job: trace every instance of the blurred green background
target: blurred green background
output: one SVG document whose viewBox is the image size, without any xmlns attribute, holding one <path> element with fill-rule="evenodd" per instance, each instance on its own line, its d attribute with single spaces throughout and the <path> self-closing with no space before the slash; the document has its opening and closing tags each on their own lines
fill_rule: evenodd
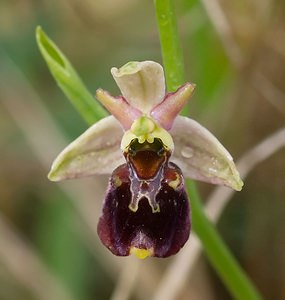
<svg viewBox="0 0 285 300">
<path fill-rule="evenodd" d="M 153 5 L 153 1 L 123 0 L 62 0 L 56 1 L 0 0 L 0 244 L 0 300 L 54 300 L 155 299 L 156 292 L 169 267 L 178 258 L 137 260 L 133 258 L 116 258 L 100 244 L 96 232 L 96 227 L 107 182 L 106 176 L 55 184 L 48 181 L 46 176 L 53 159 L 73 139 L 85 130 L 87 126 L 56 85 L 40 54 L 35 41 L 35 27 L 40 24 L 71 61 L 93 94 L 99 86 L 116 95 L 118 90 L 110 74 L 110 67 L 118 67 L 131 60 L 153 60 L 161 62 L 160 48 Z M 196 92 L 190 103 L 189 115 L 210 129 L 224 144 L 236 160 L 244 156 L 247 151 L 285 126 L 285 3 L 281 0 L 243 0 L 239 1 L 177 0 L 175 4 L 185 60 L 186 79 L 197 84 Z M 264 299 L 285 299 L 285 163 L 284 150 L 285 138 L 283 134 L 254 154 L 254 159 L 261 157 L 272 150 L 272 154 L 253 168 L 246 179 L 244 189 L 232 197 L 218 222 L 218 229 L 243 267 L 263 294 Z M 183 283 L 172 299 L 224 300 L 232 299 L 202 254 L 193 267 L 190 274 L 183 277 Z M 205 201 L 215 187 L 200 183 L 199 187 Z"/>
</svg>

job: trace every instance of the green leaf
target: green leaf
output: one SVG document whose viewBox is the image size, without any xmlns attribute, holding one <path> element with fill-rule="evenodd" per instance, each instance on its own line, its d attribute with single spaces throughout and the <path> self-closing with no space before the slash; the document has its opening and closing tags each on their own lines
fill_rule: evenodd
<svg viewBox="0 0 285 300">
<path fill-rule="evenodd" d="M 107 113 L 99 103 L 94 98 L 85 86 L 75 70 L 69 61 L 50 38 L 43 31 L 39 25 L 36 30 L 36 40 L 42 55 L 48 66 L 50 71 L 61 89 L 77 110 L 83 117 L 87 123 L 91 125 L 107 115 Z"/>
</svg>

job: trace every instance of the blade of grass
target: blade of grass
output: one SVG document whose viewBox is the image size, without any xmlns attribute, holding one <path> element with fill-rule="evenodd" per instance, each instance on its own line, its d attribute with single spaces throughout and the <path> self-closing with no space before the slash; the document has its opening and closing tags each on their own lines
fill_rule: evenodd
<svg viewBox="0 0 285 300">
<path fill-rule="evenodd" d="M 36 40 L 42 55 L 46 62 L 54 78 L 61 89 L 77 110 L 86 122 L 90 125 L 96 122 L 107 115 L 107 113 L 99 103 L 94 98 L 87 89 L 69 61 L 50 38 L 46 35 L 39 25 L 36 30 Z"/>
<path fill-rule="evenodd" d="M 233 296 L 237 299 L 244 300 L 244 299 L 253 300 L 261 299 L 261 297 L 225 244 L 222 240 L 214 226 L 207 218 L 204 212 L 202 203 L 195 184 L 191 181 L 187 181 L 187 188 L 189 196 L 191 200 L 192 210 L 193 228 L 199 237 L 202 243 L 204 251 L 212 265 L 223 281 Z M 155 6 L 159 33 L 161 42 L 163 61 L 164 61 L 167 84 L 169 91 L 173 91 L 178 86 L 184 84 L 184 72 L 180 69 L 183 64 L 183 58 L 179 41 L 173 2 L 172 0 L 154 0 Z"/>
</svg>

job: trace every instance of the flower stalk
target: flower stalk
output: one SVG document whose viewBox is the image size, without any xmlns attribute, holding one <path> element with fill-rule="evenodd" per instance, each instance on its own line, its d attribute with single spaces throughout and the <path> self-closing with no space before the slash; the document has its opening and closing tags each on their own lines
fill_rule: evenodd
<svg viewBox="0 0 285 300">
<path fill-rule="evenodd" d="M 174 12 L 174 8 L 173 1 L 167 0 L 163 1 L 159 0 L 155 0 L 156 14 L 162 54 L 164 68 L 165 72 L 167 87 L 168 91 L 174 91 L 180 86 L 184 83 L 184 66 L 182 48 L 179 39 L 176 17 L 176 15 Z"/>
</svg>

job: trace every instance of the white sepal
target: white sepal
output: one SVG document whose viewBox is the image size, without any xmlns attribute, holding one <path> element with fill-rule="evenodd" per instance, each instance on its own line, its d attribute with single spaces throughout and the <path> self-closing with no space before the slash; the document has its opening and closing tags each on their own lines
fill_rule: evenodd
<svg viewBox="0 0 285 300">
<path fill-rule="evenodd" d="M 216 184 L 220 184 L 228 186 L 236 190 L 241 190 L 243 183 L 241 179 L 231 156 L 229 153 L 213 134 L 197 122 L 189 118 L 178 116 L 176 119 L 170 132 L 173 138 L 175 146 L 175 149 L 171 160 L 177 164 L 182 170 L 184 176 L 194 179 Z"/>
<path fill-rule="evenodd" d="M 151 61 L 145 61 L 141 62 L 130 62 L 118 69 L 112 67 L 111 72 L 124 98 L 128 101 L 130 105 L 138 109 L 143 113 L 148 114 L 154 106 L 155 106 L 163 100 L 165 95 L 165 82 L 164 73 L 163 69 L 161 65 L 155 62 Z"/>
<path fill-rule="evenodd" d="M 58 181 L 68 179 L 91 176 L 98 174 L 111 174 L 114 169 L 121 164 L 124 163 L 124 158 L 120 149 L 120 143 L 124 132 L 120 124 L 113 116 L 109 116 L 96 123 L 88 129 L 81 135 L 64 149 L 58 156 L 53 163 L 50 171 L 48 175 L 48 178 L 53 181 Z"/>
</svg>

